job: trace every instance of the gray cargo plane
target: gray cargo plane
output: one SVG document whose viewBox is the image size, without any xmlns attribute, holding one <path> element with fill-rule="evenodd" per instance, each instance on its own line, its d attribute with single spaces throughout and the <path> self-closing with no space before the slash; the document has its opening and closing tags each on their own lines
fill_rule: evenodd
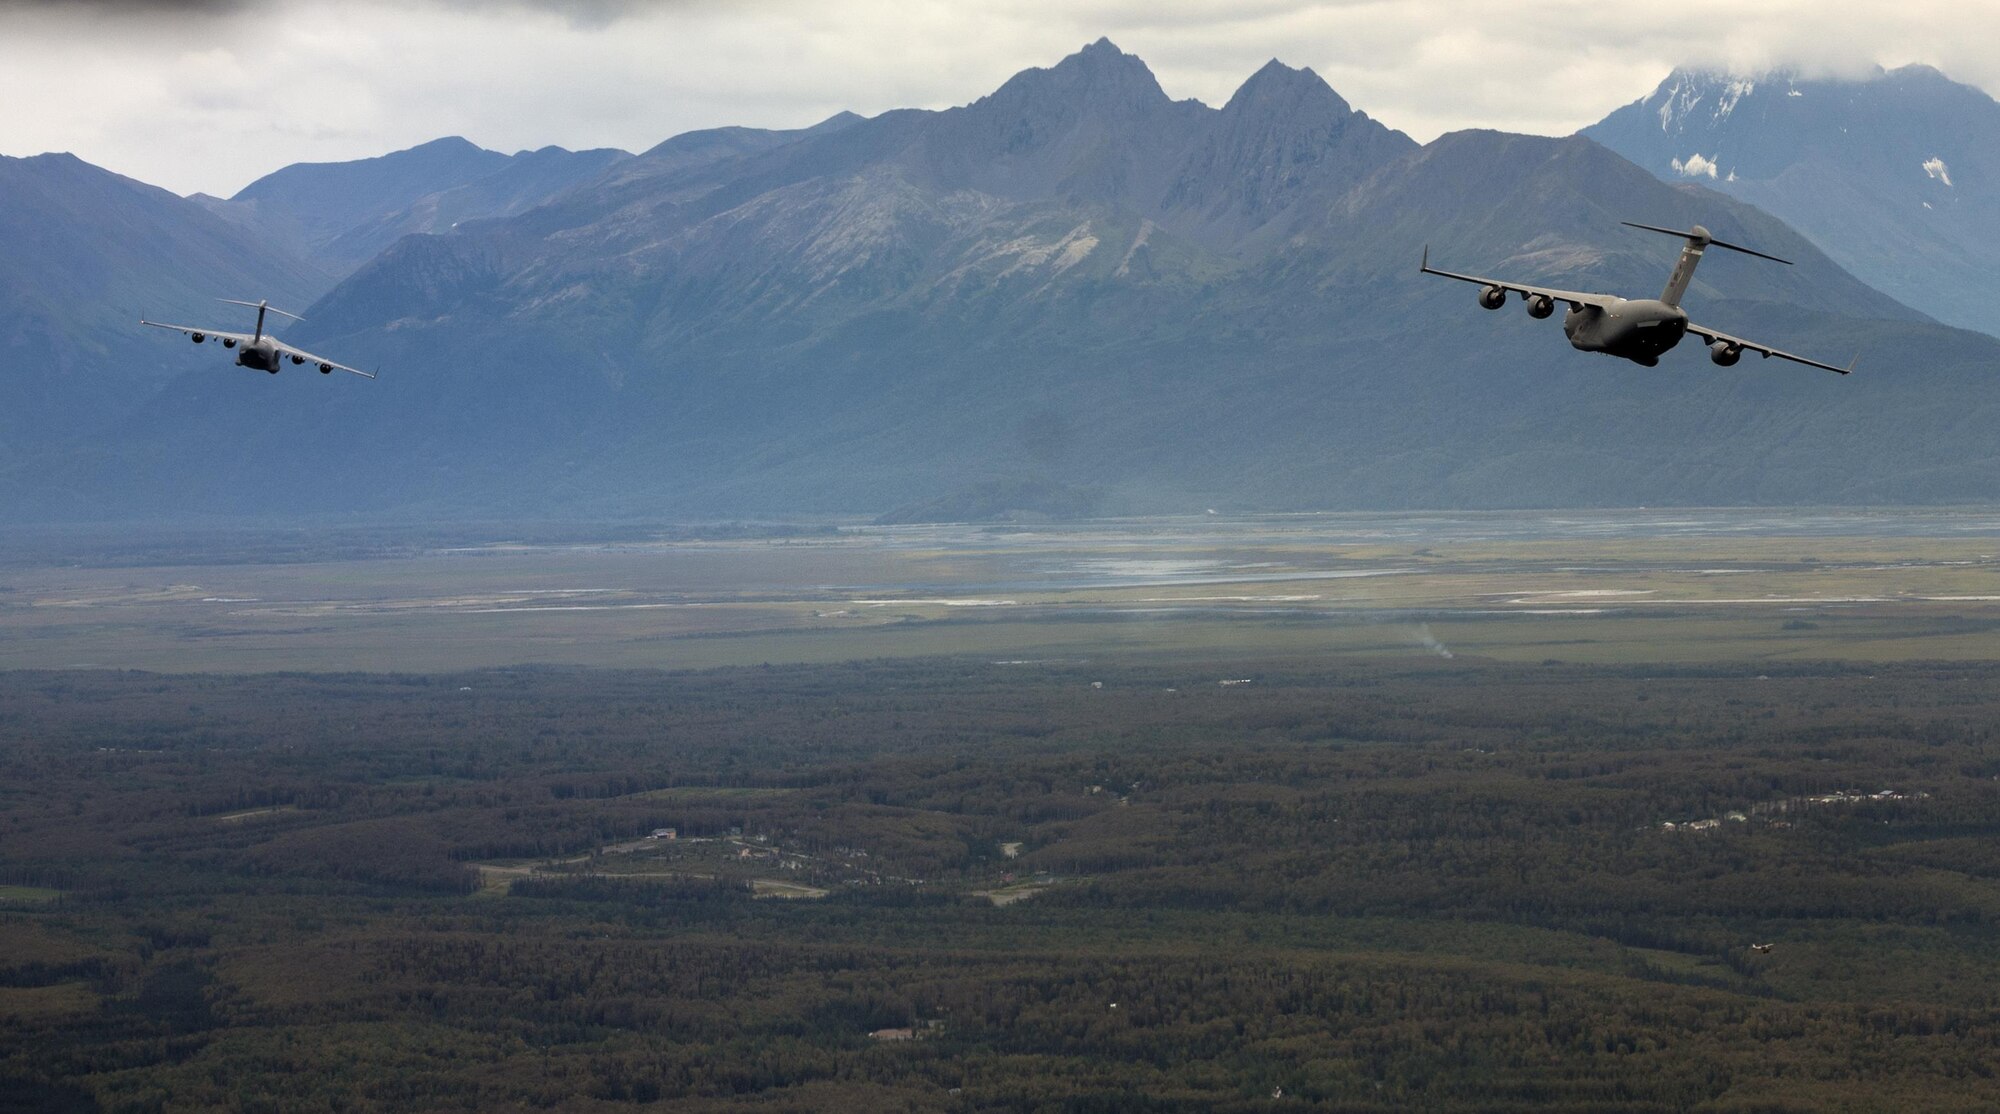
<svg viewBox="0 0 2000 1114">
<path fill-rule="evenodd" d="M 1628 359 L 1645 367 L 1656 366 L 1660 356 L 1690 333 L 1708 342 L 1711 361 L 1723 367 L 1735 365 L 1746 350 L 1845 375 L 1852 370 L 1823 363 L 1692 323 L 1679 304 L 1707 247 L 1719 247 L 1790 265 L 1789 261 L 1716 239 L 1700 224 L 1688 232 L 1629 222 L 1620 222 L 1630 227 L 1682 237 L 1687 241 L 1659 299 L 1626 299 L 1611 295 L 1558 290 L 1433 269 L 1428 266 L 1428 246 L 1424 251 L 1420 272 L 1482 285 L 1477 297 L 1480 305 L 1495 311 L 1504 305 L 1508 291 L 1521 294 L 1530 316 L 1541 320 L 1552 315 L 1557 302 L 1568 303 L 1562 327 L 1574 348 Z"/>
<path fill-rule="evenodd" d="M 141 320 L 139 324 L 181 331 L 198 344 L 208 340 L 218 340 L 225 348 L 238 349 L 235 361 L 238 365 L 277 374 L 285 358 L 295 365 L 314 364 L 321 373 L 326 374 L 337 369 L 372 379 L 376 378 L 375 374 L 334 362 L 279 342 L 277 338 L 264 332 L 266 312 L 275 312 L 294 320 L 303 320 L 296 315 L 268 306 L 267 302 L 252 303 L 228 299 L 218 299 L 227 303 L 255 308 L 258 312 L 254 334 L 233 333 Z"/>
</svg>

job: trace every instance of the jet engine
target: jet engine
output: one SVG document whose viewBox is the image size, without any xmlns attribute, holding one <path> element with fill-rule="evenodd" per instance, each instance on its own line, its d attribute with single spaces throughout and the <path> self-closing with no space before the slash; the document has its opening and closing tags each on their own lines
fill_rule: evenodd
<svg viewBox="0 0 2000 1114">
<path fill-rule="evenodd" d="M 233 349 L 236 345 L 237 342 L 232 338 L 224 338 L 222 342 L 225 348 Z"/>
<path fill-rule="evenodd" d="M 1716 365 L 1726 367 L 1735 365 L 1739 360 L 1742 354 L 1742 347 L 1725 341 L 1716 341 L 1710 347 L 1710 357 Z"/>
<path fill-rule="evenodd" d="M 300 365 L 304 363 L 304 357 L 294 354 L 290 356 L 291 362 L 295 365 Z"/>
<path fill-rule="evenodd" d="M 1478 295 L 1478 301 L 1481 306 L 1490 310 L 1497 310 L 1503 306 L 1506 298 L 1506 290 L 1499 286 L 1493 285 L 1482 288 Z"/>
<path fill-rule="evenodd" d="M 1527 311 L 1530 316 L 1536 319 L 1544 319 L 1549 317 L 1554 313 L 1555 304 L 1553 299 L 1545 295 L 1530 297 L 1527 302 Z"/>
<path fill-rule="evenodd" d="M 204 342 L 206 338 L 204 334 L 198 332 L 190 334 L 192 343 L 199 344 Z"/>
<path fill-rule="evenodd" d="M 323 374 L 329 374 L 333 369 L 331 364 L 327 362 L 321 362 L 318 366 L 318 370 Z"/>
</svg>

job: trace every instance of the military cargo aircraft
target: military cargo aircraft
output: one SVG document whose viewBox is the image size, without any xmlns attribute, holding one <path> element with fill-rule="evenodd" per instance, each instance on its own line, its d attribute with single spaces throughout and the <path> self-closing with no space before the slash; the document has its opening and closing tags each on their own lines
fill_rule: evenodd
<svg viewBox="0 0 2000 1114">
<path fill-rule="evenodd" d="M 293 365 L 314 364 L 324 375 L 336 369 L 373 379 L 375 374 L 334 362 L 282 343 L 275 336 L 264 333 L 264 324 L 267 310 L 295 320 L 304 320 L 294 314 L 272 307 L 263 301 L 252 303 L 230 299 L 218 299 L 226 303 L 256 308 L 258 314 L 254 334 L 242 334 L 140 320 L 139 324 L 181 331 L 198 344 L 211 340 L 219 341 L 226 349 L 237 349 L 235 362 L 241 366 L 277 374 L 284 360 L 289 359 Z"/>
<path fill-rule="evenodd" d="M 1701 224 L 1685 231 L 1621 221 L 1629 227 L 1681 237 L 1687 242 L 1661 296 L 1656 299 L 1627 299 L 1607 294 L 1565 291 L 1434 269 L 1428 266 L 1428 245 L 1424 250 L 1421 272 L 1482 285 L 1477 302 L 1486 309 L 1501 309 L 1510 291 L 1521 295 L 1530 316 L 1541 320 L 1552 315 L 1557 303 L 1568 304 L 1562 327 L 1574 348 L 1625 358 L 1646 367 L 1656 366 L 1660 356 L 1692 333 L 1708 343 L 1711 361 L 1724 367 L 1735 365 L 1746 350 L 1845 375 L 1852 371 L 1852 362 L 1845 368 L 1827 364 L 1693 323 L 1679 304 L 1707 247 L 1715 246 L 1790 265 L 1790 261 L 1715 239 Z"/>
</svg>

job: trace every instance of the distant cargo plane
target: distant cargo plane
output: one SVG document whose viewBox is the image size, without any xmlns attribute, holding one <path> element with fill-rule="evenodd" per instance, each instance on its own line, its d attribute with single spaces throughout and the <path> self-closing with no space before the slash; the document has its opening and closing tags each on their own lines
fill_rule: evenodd
<svg viewBox="0 0 2000 1114">
<path fill-rule="evenodd" d="M 226 303 L 256 308 L 258 314 L 254 334 L 234 333 L 140 320 L 139 324 L 181 331 L 198 344 L 210 339 L 217 340 L 226 348 L 238 350 L 235 361 L 237 365 L 276 374 L 285 358 L 295 365 L 313 363 L 323 375 L 337 369 L 372 379 L 376 378 L 375 374 L 334 362 L 279 342 L 277 338 L 264 332 L 266 312 L 275 312 L 294 320 L 303 320 L 296 315 L 271 307 L 264 301 L 252 303 L 230 299 L 218 299 Z"/>
<path fill-rule="evenodd" d="M 1625 358 L 1646 367 L 1656 366 L 1660 356 L 1690 333 L 1708 342 L 1711 361 L 1724 367 L 1736 364 L 1745 349 L 1845 375 L 1852 370 L 1823 363 L 1692 323 L 1679 303 L 1707 246 L 1719 247 L 1790 265 L 1789 261 L 1716 239 L 1700 224 L 1688 232 L 1623 221 L 1627 226 L 1685 238 L 1686 245 L 1659 299 L 1626 299 L 1611 295 L 1550 289 L 1429 268 L 1426 244 L 1420 272 L 1482 285 L 1478 304 L 1488 309 L 1500 309 L 1510 291 L 1521 294 L 1530 316 L 1540 319 L 1551 316 L 1558 301 L 1569 305 L 1562 326 L 1574 348 Z"/>
</svg>

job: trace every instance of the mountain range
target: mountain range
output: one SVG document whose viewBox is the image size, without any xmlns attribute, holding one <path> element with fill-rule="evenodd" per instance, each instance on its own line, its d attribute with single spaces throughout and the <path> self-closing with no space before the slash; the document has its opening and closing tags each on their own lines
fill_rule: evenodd
<svg viewBox="0 0 2000 1114">
<path fill-rule="evenodd" d="M 0 474 L 50 453 L 57 441 L 89 442 L 102 436 L 109 422 L 156 395 L 166 381 L 161 368 L 164 335 L 136 325 L 141 317 L 170 321 L 213 317 L 218 296 L 267 296 L 280 304 L 303 305 L 328 290 L 336 277 L 325 266 L 210 213 L 197 203 L 59 153 L 25 158 L 0 157 Z"/>
<path fill-rule="evenodd" d="M 2000 417 L 1999 340 L 1937 323 L 1950 306 L 1890 296 L 1798 230 L 1707 177 L 1658 170 L 1594 140 L 1460 131 L 1423 146 L 1354 109 L 1312 71 L 1267 64 L 1220 109 L 1167 97 L 1143 62 L 1103 40 L 961 108 L 837 117 L 798 132 L 729 128 L 678 136 L 647 152 L 487 152 L 451 139 L 362 163 L 286 168 L 227 201 L 170 199 L 175 221 L 254 240 L 332 284 L 287 339 L 385 373 L 375 384 L 247 373 L 161 337 L 149 367 L 166 385 L 82 424 L 58 405 L 39 424 L 69 435 L 56 447 L 0 454 L 0 515 L 27 518 L 185 515 L 673 516 L 885 511 L 897 519 L 1241 508 L 1469 507 L 1989 501 L 2000 478 L 1988 431 Z M 1796 261 L 1793 268 L 1712 252 L 1687 300 L 1703 323 L 1861 368 L 1848 380 L 1774 361 L 1717 369 L 1690 343 L 1651 370 L 1571 351 L 1554 323 L 1479 311 L 1468 288 L 1415 274 L 1425 244 L 1441 267 L 1648 296 L 1662 284 L 1678 245 L 1618 221 L 1690 226 Z M 7 380 L 33 378 L 32 343 L 7 349 Z M 188 277 L 233 293 L 250 275 Z"/>
<path fill-rule="evenodd" d="M 1954 82 L 1932 67 L 1913 65 L 1849 80 L 1811 80 L 1783 71 L 1759 79 L 1683 70 L 1674 72 L 1651 94 L 1582 132 L 1667 180 L 1694 181 L 1755 204 L 1797 228 L 1864 281 L 1947 322 L 2000 335 L 2000 301 L 1994 294 L 2000 265 L 2000 103 L 1976 88 Z"/>
<path fill-rule="evenodd" d="M 463 221 L 513 215 L 543 203 L 571 187 L 595 177 L 630 154 L 612 148 L 574 152 L 553 146 L 508 156 L 481 148 L 460 137 L 449 137 L 376 158 L 329 164 L 294 164 L 254 181 L 227 201 L 201 196 L 195 198 L 212 212 L 253 229 L 268 239 L 344 273 L 372 257 L 405 234 L 447 232 Z"/>
</svg>

